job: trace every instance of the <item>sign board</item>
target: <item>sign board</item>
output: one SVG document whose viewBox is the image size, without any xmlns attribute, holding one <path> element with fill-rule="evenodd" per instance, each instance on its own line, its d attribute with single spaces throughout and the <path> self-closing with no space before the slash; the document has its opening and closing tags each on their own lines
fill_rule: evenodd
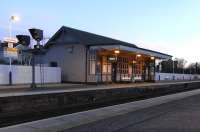
<svg viewBox="0 0 200 132">
<path fill-rule="evenodd" d="M 18 58 L 18 49 L 14 48 L 4 48 L 4 57 L 14 58 Z"/>
<path fill-rule="evenodd" d="M 134 60 L 133 59 L 132 63 L 135 64 L 138 62 Z"/>
<path fill-rule="evenodd" d="M 8 48 L 13 48 L 13 43 L 8 43 Z"/>
<path fill-rule="evenodd" d="M 108 60 L 112 62 L 113 61 L 117 61 L 117 58 L 115 57 L 109 57 Z"/>
<path fill-rule="evenodd" d="M 5 37 L 4 40 L 4 42 L 11 43 L 17 43 L 18 41 L 18 39 L 13 37 Z"/>
<path fill-rule="evenodd" d="M 18 42 L 17 38 L 11 37 L 5 37 L 4 40 L 4 42 L 8 43 L 8 48 L 13 48 L 13 44 Z"/>
</svg>

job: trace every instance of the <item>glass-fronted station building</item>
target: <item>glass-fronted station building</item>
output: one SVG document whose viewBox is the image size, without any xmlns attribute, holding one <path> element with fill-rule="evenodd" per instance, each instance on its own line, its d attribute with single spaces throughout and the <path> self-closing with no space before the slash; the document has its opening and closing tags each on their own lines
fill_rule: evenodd
<svg viewBox="0 0 200 132">
<path fill-rule="evenodd" d="M 166 54 L 138 47 L 136 45 L 110 38 L 67 27 L 63 26 L 53 36 L 45 45 L 46 51 L 45 55 L 43 55 L 42 60 L 43 62 L 52 66 L 57 66 L 61 67 L 62 71 L 62 81 L 65 82 L 88 83 L 94 83 L 117 82 L 122 82 L 145 81 L 154 81 L 155 77 L 155 61 L 158 59 L 171 59 L 171 55 Z"/>
</svg>

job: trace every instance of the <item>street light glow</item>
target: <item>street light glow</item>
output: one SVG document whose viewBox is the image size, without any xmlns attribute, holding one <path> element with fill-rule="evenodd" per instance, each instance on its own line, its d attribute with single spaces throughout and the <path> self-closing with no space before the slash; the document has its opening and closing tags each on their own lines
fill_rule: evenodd
<svg viewBox="0 0 200 132">
<path fill-rule="evenodd" d="M 17 15 L 11 15 L 9 21 L 9 36 L 11 39 L 12 35 L 12 24 L 20 20 L 20 17 Z"/>
<path fill-rule="evenodd" d="M 137 54 L 137 57 L 141 57 L 141 54 Z"/>
<path fill-rule="evenodd" d="M 11 19 L 12 22 L 16 22 L 20 20 L 20 17 L 16 15 L 12 15 L 10 19 Z"/>
</svg>

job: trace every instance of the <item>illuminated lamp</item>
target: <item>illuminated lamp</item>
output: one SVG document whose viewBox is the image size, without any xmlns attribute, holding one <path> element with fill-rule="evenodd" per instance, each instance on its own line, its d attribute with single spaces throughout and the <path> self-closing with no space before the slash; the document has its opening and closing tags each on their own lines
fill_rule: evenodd
<svg viewBox="0 0 200 132">
<path fill-rule="evenodd" d="M 114 52 L 115 54 L 119 54 L 121 52 L 119 50 L 115 50 Z"/>
<path fill-rule="evenodd" d="M 151 59 L 152 60 L 154 60 L 156 58 L 152 56 Z"/>
</svg>

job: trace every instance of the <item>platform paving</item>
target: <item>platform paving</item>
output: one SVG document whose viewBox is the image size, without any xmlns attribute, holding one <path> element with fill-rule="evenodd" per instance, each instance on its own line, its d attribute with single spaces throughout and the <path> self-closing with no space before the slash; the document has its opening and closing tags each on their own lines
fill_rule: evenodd
<svg viewBox="0 0 200 132">
<path fill-rule="evenodd" d="M 191 82 L 189 83 L 195 82 L 199 82 L 200 80 L 196 80 L 198 81 L 189 81 L 171 82 L 166 82 L 148 83 L 135 83 L 117 84 L 103 84 L 95 85 L 77 84 L 51 84 L 41 85 L 43 86 L 38 85 L 38 88 L 32 89 L 31 90 L 30 85 L 22 85 L 4 86 L 0 86 L 0 97 L 16 96 L 29 95 L 41 94 L 58 93 L 67 92 L 80 91 L 84 91 L 101 89 L 105 89 L 122 88 L 130 88 L 147 86 L 156 85 L 162 85 L 184 83 Z"/>
<path fill-rule="evenodd" d="M 199 126 L 200 118 L 200 104 L 199 99 L 200 101 L 200 95 L 195 95 L 197 96 L 193 96 L 179 100 L 168 103 L 167 103 L 144 109 L 138 111 L 130 112 L 126 114 L 109 118 L 84 125 L 83 125 L 69 129 L 65 129 L 65 130 L 61 132 L 118 132 L 199 132 L 200 130 L 200 124 Z"/>
<path fill-rule="evenodd" d="M 175 94 L 158 97 L 144 100 L 138 101 L 97 109 L 66 115 L 51 118 L 32 122 L 17 125 L 3 128 L 0 128 L 0 132 L 34 132 L 54 132 L 58 131 L 69 132 L 111 132 L 115 131 L 124 132 L 135 131 L 142 132 L 146 131 L 150 132 L 165 131 L 169 131 L 169 129 L 182 132 L 181 130 L 185 131 L 190 130 L 200 130 L 199 123 L 200 107 L 200 89 L 197 90 L 189 91 Z M 192 123 L 194 120 L 194 124 Z M 194 127 L 194 129 L 191 128 Z"/>
</svg>

